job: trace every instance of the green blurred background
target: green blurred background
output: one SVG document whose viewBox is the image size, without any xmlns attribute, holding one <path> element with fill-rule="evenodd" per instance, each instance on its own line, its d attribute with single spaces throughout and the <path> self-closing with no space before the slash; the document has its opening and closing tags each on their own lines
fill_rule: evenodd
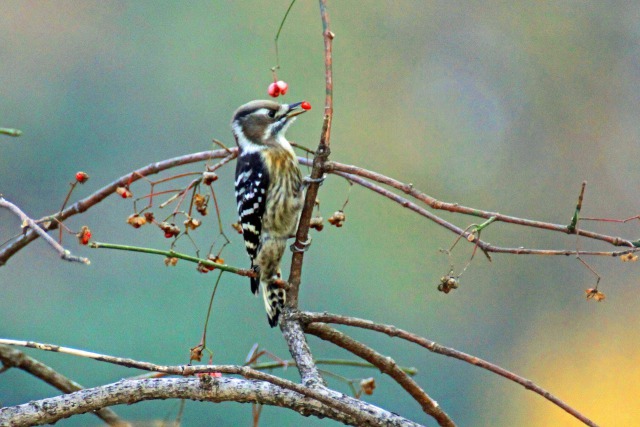
<svg viewBox="0 0 640 427">
<path fill-rule="evenodd" d="M 335 108 L 331 158 L 394 176 L 440 199 L 527 218 L 568 223 L 583 179 L 588 181 L 584 215 L 625 219 L 639 212 L 640 4 L 633 2 L 455 2 L 339 0 L 329 3 L 334 40 Z M 273 40 L 289 0 L 230 2 L 4 1 L 0 18 L 0 126 L 21 128 L 25 135 L 16 139 L 0 136 L 0 192 L 36 219 L 59 208 L 76 171 L 85 170 L 92 178 L 72 196 L 80 199 L 129 171 L 158 160 L 211 148 L 212 137 L 233 145 L 228 122 L 234 109 L 248 100 L 265 97 L 275 59 Z M 501 365 L 536 382 L 603 425 L 639 425 L 638 265 L 609 258 L 587 259 L 603 277 L 600 288 L 607 296 L 605 303 L 586 302 L 583 291 L 596 281 L 574 258 L 495 255 L 491 264 L 480 255 L 463 276 L 460 289 L 447 295 L 435 291 L 438 279 L 448 271 L 449 262 L 437 249 L 449 247 L 455 236 L 397 205 L 354 186 L 344 228 L 324 227 L 305 258 L 300 307 L 353 315 L 395 325 Z M 47 342 L 163 364 L 187 363 L 189 348 L 198 342 L 215 274 L 201 275 L 186 261 L 167 269 L 161 257 L 83 248 L 69 235 L 64 240 L 74 253 L 91 257 L 91 267 L 62 262 L 41 240 L 33 243 L 0 269 L 0 336 Z M 419 368 L 418 382 L 461 426 L 571 426 L 579 423 L 536 394 L 485 371 L 399 341 L 355 330 L 348 332 L 404 365 Z M 316 1 L 298 1 L 289 16 L 280 40 L 280 77 L 291 84 L 285 102 L 307 99 L 315 107 L 288 132 L 291 140 L 314 148 L 321 129 L 324 82 L 321 25 Z M 285 359 L 289 355 L 278 330 L 268 328 L 261 301 L 251 296 L 247 279 L 225 274 L 215 302 L 209 340 L 215 363 L 241 363 L 254 342 Z M 132 202 L 113 197 L 66 224 L 73 229 L 89 224 L 96 240 L 162 248 L 170 246 L 156 228 L 133 229 L 125 224 Z M 63 355 L 28 352 L 86 386 L 105 384 L 139 372 Z M 575 238 L 497 223 L 482 234 L 495 245 L 575 249 Z M 365 399 L 428 425 L 434 425 L 397 385 L 372 370 L 334 369 L 347 377 L 377 377 L 378 389 Z M 231 403 L 217 405 L 187 402 L 183 425 L 251 425 L 251 406 Z M 0 404 L 11 405 L 57 394 L 52 388 L 15 369 L 0 375 Z M 178 402 L 150 402 L 115 410 L 125 418 L 143 422 L 175 417 Z M 325 218 L 343 205 L 349 184 L 333 175 L 320 190 L 321 210 Z M 288 410 L 266 407 L 261 426 L 334 425 L 332 421 L 302 418 Z M 222 170 L 216 186 L 225 226 L 235 221 L 231 165 Z M 230 265 L 248 265 L 240 237 L 227 228 L 234 242 L 222 255 Z M 588 224 L 593 230 L 638 239 L 637 221 L 622 225 Z M 0 242 L 19 232 L 19 221 L 0 210 Z M 345 353 L 313 338 L 309 341 L 316 357 L 346 357 Z M 211 216 L 197 234 L 205 252 L 217 232 Z M 97 418 L 87 415 L 60 422 L 61 426 L 98 425 Z M 453 259 L 461 269 L 472 246 L 459 245 Z M 463 228 L 475 219 L 440 213 Z M 611 250 L 607 245 L 582 241 L 581 248 Z M 149 191 L 145 184 L 132 186 L 136 197 Z M 177 250 L 192 251 L 191 244 L 182 239 Z M 348 387 L 330 379 L 330 385 L 348 393 Z M 297 380 L 294 368 L 284 374 Z M 201 171 L 200 164 L 182 170 Z"/>
</svg>

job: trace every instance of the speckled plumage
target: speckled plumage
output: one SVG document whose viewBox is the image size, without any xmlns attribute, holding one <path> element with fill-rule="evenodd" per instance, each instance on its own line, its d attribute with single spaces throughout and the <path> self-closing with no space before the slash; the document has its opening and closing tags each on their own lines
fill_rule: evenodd
<svg viewBox="0 0 640 427">
<path fill-rule="evenodd" d="M 258 274 L 258 278 L 251 280 L 251 288 L 254 293 L 258 293 L 258 283 L 262 289 L 265 306 L 270 326 L 277 325 L 280 312 L 286 300 L 286 292 L 276 284 L 280 276 L 280 263 L 286 247 L 287 240 L 295 231 L 303 201 L 303 184 L 302 177 L 294 151 L 284 135 L 295 116 L 304 111 L 297 110 L 298 104 L 279 104 L 272 101 L 253 101 L 239 108 L 234 114 L 232 126 L 240 151 L 236 168 L 236 198 L 238 205 L 238 213 L 247 251 L 251 259 L 252 266 Z"/>
</svg>

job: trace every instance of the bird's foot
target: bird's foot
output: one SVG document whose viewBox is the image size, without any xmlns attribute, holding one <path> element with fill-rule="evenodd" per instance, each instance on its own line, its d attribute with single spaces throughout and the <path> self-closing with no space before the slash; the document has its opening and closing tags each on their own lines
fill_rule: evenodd
<svg viewBox="0 0 640 427">
<path fill-rule="evenodd" d="M 317 178 L 311 178 L 311 176 L 304 176 L 303 180 L 305 187 L 309 186 L 312 183 L 319 183 L 319 185 L 322 185 L 327 176 L 328 175 L 324 174 L 321 177 Z"/>
<path fill-rule="evenodd" d="M 291 251 L 295 253 L 296 252 L 306 252 L 310 246 L 312 240 L 311 236 L 308 236 L 308 238 L 306 242 L 299 242 L 297 239 L 290 247 Z"/>
</svg>

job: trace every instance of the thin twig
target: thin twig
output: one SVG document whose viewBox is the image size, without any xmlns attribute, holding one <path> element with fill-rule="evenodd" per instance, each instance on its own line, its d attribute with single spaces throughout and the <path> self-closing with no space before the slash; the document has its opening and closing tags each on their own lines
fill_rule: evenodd
<svg viewBox="0 0 640 427">
<path fill-rule="evenodd" d="M 632 249 L 617 251 L 585 251 L 540 249 L 514 248 L 495 246 L 485 241 L 476 238 L 470 239 L 481 249 L 486 252 L 501 253 L 507 253 L 517 255 L 546 255 L 553 256 L 586 255 L 615 257 L 640 250 L 632 242 L 616 237 L 591 232 L 580 229 L 575 231 L 577 235 L 597 240 L 601 240 L 616 246 L 625 246 Z M 460 236 L 467 238 L 473 234 L 445 220 L 404 197 L 398 195 L 393 192 L 366 180 L 356 175 L 335 170 L 330 172 L 377 193 L 399 204 L 403 207 L 411 210 Z M 502 218 L 502 222 L 515 223 L 550 230 L 567 233 L 567 226 L 523 219 L 494 213 L 495 216 L 487 216 L 490 212 L 475 210 L 479 217 L 485 217 L 495 222 Z M 528 224 L 522 224 L 523 220 Z"/>
<path fill-rule="evenodd" d="M 6 135 L 14 137 L 18 137 L 22 135 L 23 132 L 21 130 L 12 128 L 0 128 L 0 134 Z"/>
<path fill-rule="evenodd" d="M 59 214 L 46 217 L 38 221 L 49 221 L 49 225 L 43 228 L 47 231 L 53 230 L 58 227 L 57 221 L 61 222 L 74 215 L 85 212 L 109 196 L 115 193 L 117 188 L 126 186 L 147 176 L 180 166 L 208 160 L 214 158 L 223 158 L 229 155 L 228 151 L 222 150 L 206 151 L 193 153 L 172 158 L 150 164 L 125 175 L 83 199 L 74 203 Z M 15 241 L 0 250 L 0 266 L 2 266 L 16 253 L 41 235 L 35 230 L 30 230 Z M 237 148 L 233 149 L 237 153 Z"/>
<path fill-rule="evenodd" d="M 376 366 L 370 363 L 357 360 L 343 359 L 314 359 L 315 364 L 338 366 L 346 366 L 366 368 L 377 368 Z M 259 370 L 266 370 L 289 367 L 290 366 L 295 366 L 295 360 L 285 360 L 283 361 L 277 361 L 254 363 L 250 365 L 253 368 Z M 411 376 L 417 375 L 418 370 L 414 367 L 406 367 L 398 366 L 402 371 Z"/>
<path fill-rule="evenodd" d="M 43 238 L 60 256 L 64 260 L 72 262 L 79 262 L 89 266 L 90 260 L 87 258 L 75 256 L 71 255 L 71 252 L 63 247 L 51 237 L 32 219 L 28 216 L 14 204 L 7 201 L 4 197 L 0 196 L 0 207 L 7 209 L 14 214 L 19 217 L 22 222 L 23 227 L 27 227 L 33 231 L 37 235 Z M 2 265 L 1 260 L 0 265 Z"/>
<path fill-rule="evenodd" d="M 254 277 L 256 273 L 252 270 L 248 270 L 235 267 L 224 264 L 216 263 L 208 259 L 200 258 L 176 252 L 172 250 L 163 250 L 125 245 L 115 244 L 100 242 L 91 242 L 89 247 L 97 249 L 109 249 L 129 251 L 159 255 L 170 258 L 174 257 L 198 264 L 210 267 L 214 267 L 219 270 L 233 273 L 241 276 Z"/>
<path fill-rule="evenodd" d="M 432 197 L 415 189 L 412 184 L 406 184 L 394 179 L 379 173 L 355 166 L 338 163 L 333 161 L 329 161 L 324 166 L 327 173 L 345 172 L 351 176 L 356 175 L 363 178 L 370 179 L 381 184 L 387 185 L 403 192 L 411 197 L 424 203 L 433 209 L 441 210 L 484 218 L 488 219 L 494 216 L 496 221 L 537 228 L 568 234 L 573 234 L 567 225 L 556 224 L 526 219 L 464 206 L 456 203 L 443 202 Z M 618 237 L 601 234 L 585 230 L 580 230 L 579 235 L 596 240 L 601 240 L 616 246 L 636 247 L 631 241 Z M 301 164 L 307 164 L 306 160 L 301 160 Z"/>
</svg>

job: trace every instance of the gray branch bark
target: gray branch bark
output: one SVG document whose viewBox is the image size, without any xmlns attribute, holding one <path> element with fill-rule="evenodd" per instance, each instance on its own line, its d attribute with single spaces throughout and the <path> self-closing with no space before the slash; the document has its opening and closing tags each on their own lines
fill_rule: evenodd
<svg viewBox="0 0 640 427">
<path fill-rule="evenodd" d="M 327 417 L 348 425 L 367 426 L 420 426 L 402 417 L 369 404 L 335 392 L 331 393 L 333 398 L 340 400 L 361 412 L 353 416 L 329 407 L 316 400 L 267 382 L 223 377 L 219 378 L 204 375 L 198 378 L 164 378 L 133 380 L 122 380 L 114 383 L 11 407 L 0 408 L 0 425 L 38 425 L 54 423 L 64 418 L 97 410 L 109 406 L 121 404 L 131 404 L 146 400 L 165 399 L 172 398 L 214 402 L 233 401 L 241 403 L 255 403 L 289 408 L 305 416 Z"/>
</svg>

